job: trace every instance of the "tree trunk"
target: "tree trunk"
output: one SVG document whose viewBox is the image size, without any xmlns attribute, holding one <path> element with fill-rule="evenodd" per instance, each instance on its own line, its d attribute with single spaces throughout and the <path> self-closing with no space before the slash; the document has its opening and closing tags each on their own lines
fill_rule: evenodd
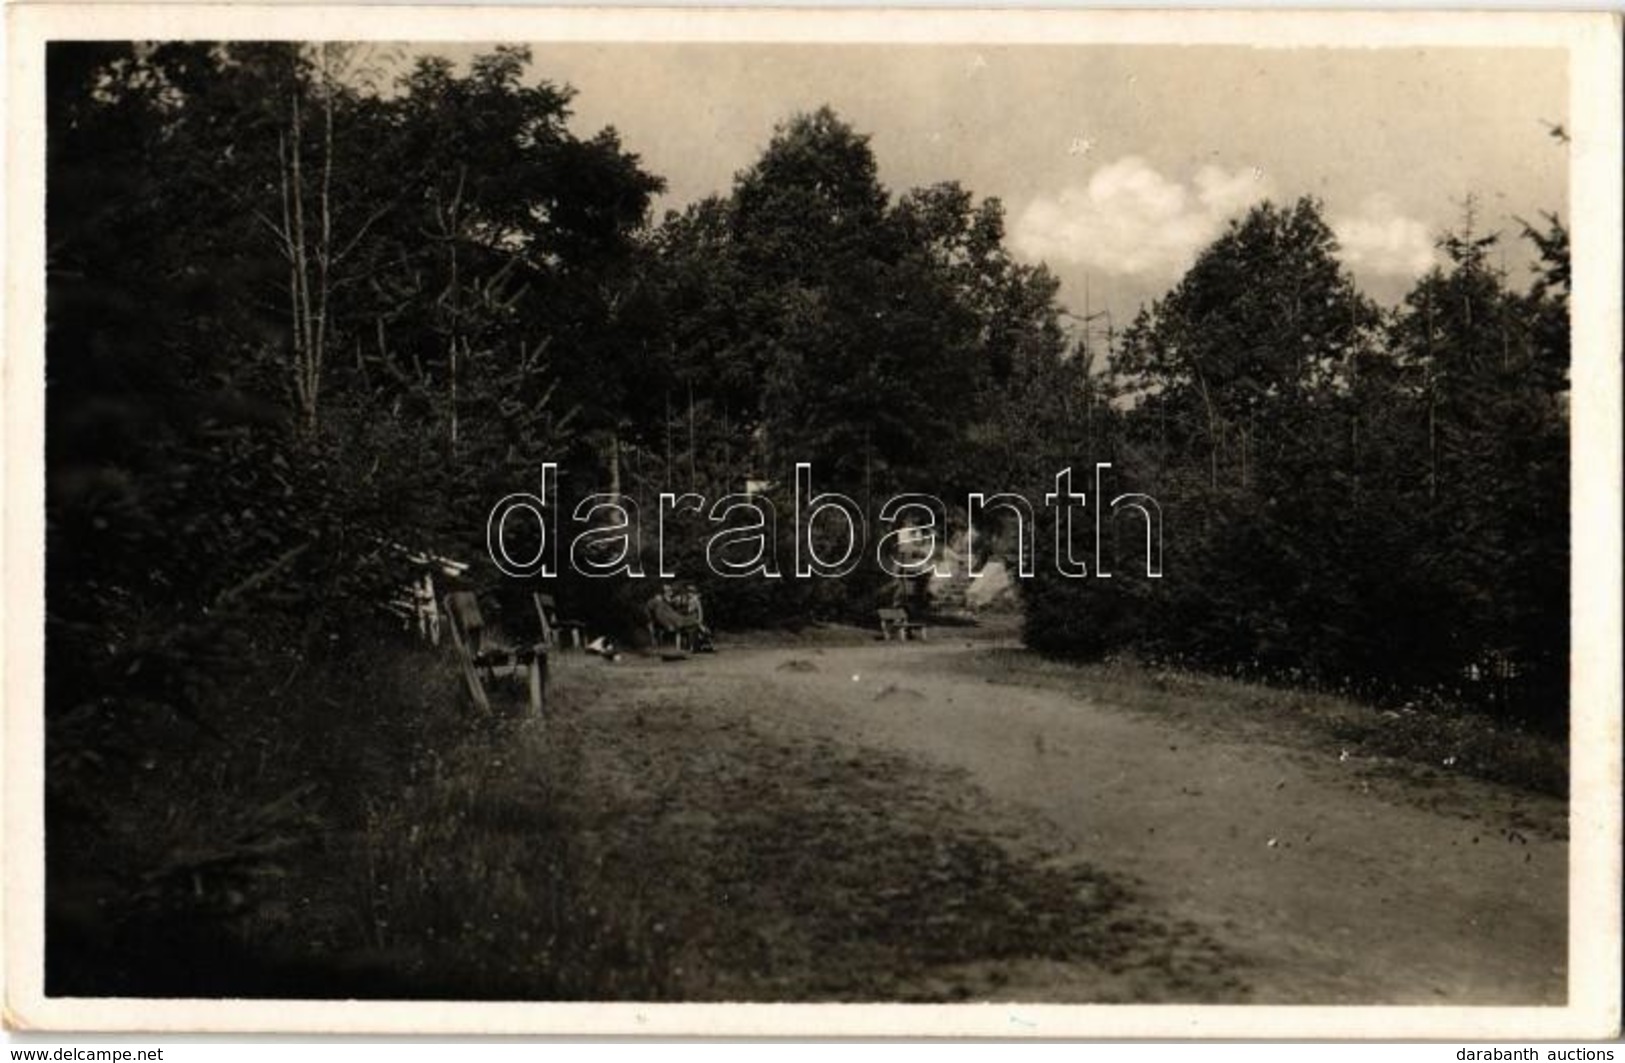
<svg viewBox="0 0 1625 1063">
<path fill-rule="evenodd" d="M 307 222 L 307 194 L 304 162 L 302 88 L 296 86 L 289 99 L 289 129 L 279 136 L 279 182 L 282 212 L 281 227 L 267 222 L 278 237 L 289 268 L 289 307 L 293 344 L 290 372 L 293 399 L 302 429 L 311 436 L 318 430 L 321 382 L 327 344 L 330 277 L 333 262 L 331 194 L 334 147 L 333 81 L 324 45 L 321 62 L 323 159 L 315 196 L 315 224 Z"/>
</svg>

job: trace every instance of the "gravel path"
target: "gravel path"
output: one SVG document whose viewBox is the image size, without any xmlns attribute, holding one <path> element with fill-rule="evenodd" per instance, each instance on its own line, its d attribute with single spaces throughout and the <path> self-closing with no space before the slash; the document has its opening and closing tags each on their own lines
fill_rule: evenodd
<svg viewBox="0 0 1625 1063">
<path fill-rule="evenodd" d="M 547 726 L 549 755 L 569 758 L 572 815 L 610 883 L 667 965 L 670 996 L 681 999 L 1142 1001 L 1356 1004 L 1548 1004 L 1565 1000 L 1567 844 L 1561 830 L 1529 829 L 1529 823 L 1562 824 L 1562 802 L 1462 779 L 1434 785 L 1340 759 L 1336 751 L 1265 742 L 1222 720 L 1164 720 L 1132 705 L 1099 704 L 1068 690 L 979 673 L 978 649 L 960 641 L 738 648 L 674 664 L 630 656 L 613 665 L 582 657 L 560 662 L 558 714 Z"/>
</svg>

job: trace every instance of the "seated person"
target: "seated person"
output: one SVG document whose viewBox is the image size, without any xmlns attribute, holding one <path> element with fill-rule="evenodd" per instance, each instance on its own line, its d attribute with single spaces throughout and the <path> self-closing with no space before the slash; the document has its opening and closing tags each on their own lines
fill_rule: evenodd
<svg viewBox="0 0 1625 1063">
<path fill-rule="evenodd" d="M 662 631 L 677 636 L 689 636 L 694 649 L 704 651 L 712 649 L 710 630 L 704 625 L 703 606 L 699 594 L 690 584 L 679 587 L 669 583 L 662 586 L 661 592 L 650 599 L 645 606 L 645 617 L 655 635 Z"/>
<path fill-rule="evenodd" d="M 674 600 L 679 611 L 685 618 L 693 634 L 694 648 L 697 652 L 713 652 L 712 634 L 705 622 L 703 603 L 697 588 L 690 584 L 685 584 L 678 589 Z"/>
</svg>

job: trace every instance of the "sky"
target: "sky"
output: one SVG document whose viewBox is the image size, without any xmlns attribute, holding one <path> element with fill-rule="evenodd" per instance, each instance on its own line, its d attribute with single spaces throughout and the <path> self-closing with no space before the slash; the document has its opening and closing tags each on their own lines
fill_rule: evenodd
<svg viewBox="0 0 1625 1063">
<path fill-rule="evenodd" d="M 870 135 L 882 181 L 893 194 L 948 179 L 1005 204 L 1008 246 L 1022 261 L 1046 263 L 1061 280 L 1061 299 L 1073 313 L 1108 311 L 1119 325 L 1169 289 L 1229 220 L 1264 198 L 1288 203 L 1305 194 L 1319 197 L 1357 282 L 1378 301 L 1394 304 L 1435 260 L 1435 238 L 1461 223 L 1466 197 L 1477 197 L 1478 231 L 1519 232 L 1518 216 L 1536 221 L 1543 210 L 1567 216 L 1567 148 L 1547 126 L 1568 121 L 1566 55 L 1559 50 L 1456 48 L 1277 48 L 1147 45 L 899 45 L 532 43 L 532 76 L 575 87 L 573 130 L 583 136 L 612 125 L 648 169 L 668 181 L 655 215 L 728 188 L 767 146 L 777 122 L 827 103 L 859 132 Z M 1526 243 L 1508 241 L 1505 265 L 1519 281 L 1532 252 Z M 462 60 L 481 49 L 461 45 L 423 47 Z"/>
</svg>

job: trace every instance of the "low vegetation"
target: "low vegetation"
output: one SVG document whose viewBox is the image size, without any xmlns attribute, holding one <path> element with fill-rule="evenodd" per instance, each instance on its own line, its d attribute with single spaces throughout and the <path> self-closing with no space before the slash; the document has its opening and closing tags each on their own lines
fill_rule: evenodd
<svg viewBox="0 0 1625 1063">
<path fill-rule="evenodd" d="M 1431 772 L 1477 778 L 1556 797 L 1568 797 L 1569 749 L 1566 739 L 1526 727 L 1474 708 L 1450 703 L 1380 705 L 1360 701 L 1343 692 L 1316 690 L 1302 678 L 1276 684 L 1214 675 L 1210 672 L 1146 663 L 1124 654 L 1096 664 L 1045 660 L 1023 651 L 990 648 L 960 666 L 990 681 L 1061 688 L 1081 699 L 1141 711 L 1200 730 L 1216 728 L 1261 742 L 1298 744 L 1327 755 L 1387 760 Z"/>
<path fill-rule="evenodd" d="M 483 720 L 472 717 L 449 658 L 383 633 L 294 673 L 265 664 L 245 670 L 203 729 L 180 718 L 150 721 L 143 733 L 144 757 L 52 763 L 49 820 L 75 843 L 51 845 L 46 991 L 68 995 L 538 999 L 643 998 L 660 994 L 662 966 L 604 896 L 560 801 L 571 781 L 543 768 L 570 765 L 568 751 L 548 750 L 542 723 L 510 713 Z"/>
</svg>

